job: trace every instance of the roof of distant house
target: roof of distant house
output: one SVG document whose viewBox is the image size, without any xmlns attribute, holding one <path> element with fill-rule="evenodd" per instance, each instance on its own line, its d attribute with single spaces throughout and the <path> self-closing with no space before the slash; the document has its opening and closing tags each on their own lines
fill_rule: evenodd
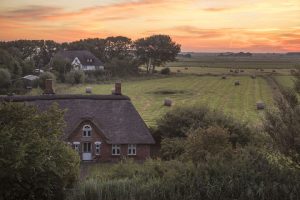
<svg viewBox="0 0 300 200">
<path fill-rule="evenodd" d="M 21 78 L 26 79 L 32 81 L 39 79 L 39 77 L 34 75 L 27 75 Z"/>
<path fill-rule="evenodd" d="M 82 65 L 86 65 L 103 66 L 103 63 L 93 54 L 89 51 L 85 50 L 71 50 L 69 51 L 60 51 L 55 54 L 54 58 L 61 57 L 67 59 L 71 62 L 77 57 Z"/>
<path fill-rule="evenodd" d="M 102 131 L 109 144 L 153 144 L 155 143 L 146 125 L 127 96 L 119 95 L 42 95 L 40 96 L 0 96 L 0 101 L 10 102 L 24 102 L 28 105 L 35 105 L 42 111 L 48 109 L 51 104 L 57 103 L 61 109 L 65 109 L 66 110 L 64 118 L 66 122 L 65 137 L 66 138 L 76 129 L 81 122 L 89 120 Z"/>
</svg>

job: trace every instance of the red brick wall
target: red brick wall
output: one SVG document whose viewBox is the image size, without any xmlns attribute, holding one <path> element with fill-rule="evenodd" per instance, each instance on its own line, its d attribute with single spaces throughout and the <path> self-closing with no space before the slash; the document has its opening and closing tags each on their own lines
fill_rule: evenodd
<svg viewBox="0 0 300 200">
<path fill-rule="evenodd" d="M 80 142 L 80 151 L 79 153 L 82 160 L 83 144 L 83 142 L 91 142 L 92 150 L 92 157 L 94 160 L 103 161 L 118 161 L 123 158 L 126 157 L 132 158 L 136 160 L 144 160 L 149 157 L 150 157 L 150 145 L 138 144 L 136 146 L 136 155 L 127 155 L 128 149 L 128 144 L 121 144 L 120 147 L 120 155 L 112 155 L 112 145 L 107 143 L 105 137 L 97 127 L 92 123 L 88 121 L 85 121 L 80 124 L 75 131 L 71 134 L 67 140 L 68 143 L 69 141 L 72 145 L 74 141 L 75 142 Z M 92 128 L 92 132 L 91 137 L 83 137 L 83 133 L 82 129 L 84 125 L 90 125 Z M 100 140 L 101 144 L 100 155 L 96 155 L 96 147 L 95 142 Z"/>
</svg>

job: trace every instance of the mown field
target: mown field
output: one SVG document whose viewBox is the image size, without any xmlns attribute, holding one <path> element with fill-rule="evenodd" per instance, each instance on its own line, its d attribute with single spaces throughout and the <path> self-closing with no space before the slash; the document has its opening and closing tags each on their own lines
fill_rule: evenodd
<svg viewBox="0 0 300 200">
<path fill-rule="evenodd" d="M 167 64 L 166 66 L 171 67 L 198 67 L 221 68 L 244 68 L 248 69 L 250 68 L 254 69 L 258 68 L 271 69 L 287 69 L 300 68 L 300 56 L 289 56 L 282 54 L 254 54 L 250 57 L 246 57 L 240 56 L 241 57 L 229 56 L 220 56 L 216 53 L 190 53 L 192 57 L 191 58 L 181 57 L 180 56 L 177 58 L 178 62 L 172 62 Z"/>
<path fill-rule="evenodd" d="M 178 106 L 202 105 L 206 105 L 214 109 L 220 110 L 239 119 L 253 124 L 259 122 L 263 112 L 256 110 L 256 102 L 260 100 L 264 101 L 267 106 L 272 106 L 273 99 L 272 94 L 272 90 L 269 86 L 264 78 L 260 77 L 252 80 L 249 76 L 229 77 L 224 80 L 219 76 L 207 76 L 188 75 L 179 77 L 173 76 L 165 78 L 159 78 L 150 80 L 128 81 L 123 82 L 122 86 L 123 94 L 129 96 L 144 120 L 150 126 L 155 126 L 158 119 L 166 112 Z M 85 94 L 85 87 L 91 86 L 94 94 L 110 94 L 114 84 L 96 84 L 71 86 L 62 84 L 56 84 L 56 93 Z M 166 107 L 162 105 L 165 98 L 169 98 L 173 100 L 175 104 L 171 107 Z M 240 80 L 241 86 L 234 86 L 234 80 Z M 37 91 L 32 92 L 37 94 Z"/>
</svg>

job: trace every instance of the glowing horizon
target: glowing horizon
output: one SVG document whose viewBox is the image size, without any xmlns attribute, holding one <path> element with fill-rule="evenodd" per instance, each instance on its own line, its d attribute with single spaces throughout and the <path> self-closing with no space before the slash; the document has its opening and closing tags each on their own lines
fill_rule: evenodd
<svg viewBox="0 0 300 200">
<path fill-rule="evenodd" d="M 220 52 L 229 51 L 272 52 L 300 51 L 300 0 L 294 0 L 248 0 L 246 4 L 244 0 L 211 0 L 207 1 L 199 0 L 104 0 L 73 0 L 71 4 L 70 0 L 51 1 L 47 2 L 38 0 L 0 0 L 0 40 L 37 39 L 47 39 L 59 42 L 68 42 L 88 38 L 102 38 L 121 35 L 134 39 L 145 37 L 155 34 L 168 34 L 177 42 L 182 45 L 182 51 Z"/>
</svg>

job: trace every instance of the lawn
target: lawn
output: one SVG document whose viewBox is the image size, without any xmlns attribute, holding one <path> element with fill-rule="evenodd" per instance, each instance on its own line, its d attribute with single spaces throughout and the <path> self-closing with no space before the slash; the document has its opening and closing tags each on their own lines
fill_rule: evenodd
<svg viewBox="0 0 300 200">
<path fill-rule="evenodd" d="M 166 112 L 178 106 L 201 105 L 206 105 L 214 109 L 218 109 L 243 121 L 254 123 L 259 122 L 263 112 L 256 111 L 256 102 L 260 100 L 264 101 L 267 106 L 271 106 L 273 101 L 272 98 L 272 91 L 266 81 L 261 77 L 257 77 L 256 79 L 252 79 L 248 76 L 230 77 L 224 80 L 219 77 L 207 76 L 186 75 L 177 77 L 159 78 L 150 80 L 128 81 L 123 82 L 122 86 L 123 94 L 129 96 L 142 117 L 149 126 L 155 126 L 158 119 Z M 65 93 L 78 94 L 85 94 L 85 87 L 91 86 L 94 94 L 110 94 L 114 84 L 96 84 L 71 86 L 59 84 L 56 87 L 56 93 L 61 94 Z M 171 107 L 166 107 L 162 105 L 165 98 L 169 98 L 173 100 L 175 105 Z M 240 80 L 241 86 L 234 86 L 234 80 Z"/>
<path fill-rule="evenodd" d="M 281 86 L 290 88 L 294 87 L 294 77 L 292 76 L 276 76 L 275 78 L 276 80 Z"/>
</svg>

